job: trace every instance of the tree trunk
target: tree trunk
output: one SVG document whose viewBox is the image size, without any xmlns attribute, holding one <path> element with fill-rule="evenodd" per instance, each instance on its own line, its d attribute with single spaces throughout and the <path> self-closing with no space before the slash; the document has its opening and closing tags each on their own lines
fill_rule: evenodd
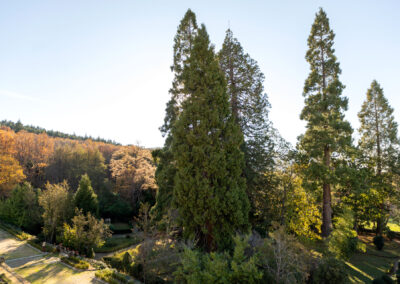
<svg viewBox="0 0 400 284">
<path fill-rule="evenodd" d="M 329 236 L 331 232 L 332 228 L 332 218 L 331 197 L 331 187 L 330 185 L 326 180 L 323 185 L 323 206 L 322 227 L 322 236 L 325 238 Z M 329 146 L 326 146 L 324 150 L 324 161 L 325 165 L 328 169 L 329 172 L 330 170 L 330 160 L 331 162 L 330 151 Z"/>
</svg>

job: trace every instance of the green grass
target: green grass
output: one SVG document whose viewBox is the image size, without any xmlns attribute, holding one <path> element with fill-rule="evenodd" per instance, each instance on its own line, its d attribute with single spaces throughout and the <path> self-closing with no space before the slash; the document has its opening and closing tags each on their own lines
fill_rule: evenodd
<svg viewBox="0 0 400 284">
<path fill-rule="evenodd" d="M 399 225 L 395 223 L 391 220 L 390 219 L 387 225 L 390 230 L 394 232 L 400 233 L 400 225 Z M 375 226 L 373 222 L 370 222 L 369 224 L 365 226 L 365 229 L 370 229 L 368 230 L 374 229 L 374 225 Z"/>
<path fill-rule="evenodd" d="M 113 238 L 108 238 L 103 246 L 95 249 L 95 253 L 107 253 L 117 251 L 139 243 L 143 240 L 142 239 L 137 237 L 132 237 L 128 238 L 124 237 L 111 237 Z"/>
<path fill-rule="evenodd" d="M 98 283 L 98 281 L 94 280 L 94 272 L 88 271 L 83 271 L 74 270 L 66 266 L 60 262 L 48 262 L 44 261 L 44 262 L 38 264 L 26 265 L 14 270 L 18 274 L 33 284 L 60 284 L 93 283 Z"/>
<path fill-rule="evenodd" d="M 360 239 L 367 245 L 367 249 L 366 253 L 357 253 L 351 257 L 349 261 L 346 262 L 349 274 L 350 274 L 350 279 L 352 283 L 372 283 L 372 280 L 376 278 L 381 276 L 389 270 L 392 264 L 393 264 L 397 257 L 400 257 L 400 245 L 398 242 L 385 240 L 385 245 L 382 251 L 378 251 L 373 244 L 372 241 L 373 235 L 367 236 L 361 236 Z"/>
<path fill-rule="evenodd" d="M 7 232 L 0 230 L 0 255 L 3 257 L 7 260 L 36 255 L 40 254 L 41 253 L 34 249 L 29 246 L 23 241 L 17 240 L 11 235 Z"/>
</svg>

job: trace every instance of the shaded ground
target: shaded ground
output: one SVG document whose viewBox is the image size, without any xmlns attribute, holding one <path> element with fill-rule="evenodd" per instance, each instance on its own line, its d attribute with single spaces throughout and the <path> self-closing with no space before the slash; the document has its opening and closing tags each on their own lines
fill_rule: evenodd
<svg viewBox="0 0 400 284">
<path fill-rule="evenodd" d="M 16 239 L 11 235 L 7 232 L 0 230 L 0 255 L 6 259 L 7 260 L 9 260 L 24 257 L 28 257 L 36 255 L 40 255 L 41 253 L 40 251 L 30 246 L 25 242 L 27 241 L 21 241 Z"/>
<path fill-rule="evenodd" d="M 360 240 L 361 240 L 367 245 L 367 249 L 366 253 L 358 253 L 352 256 L 348 262 L 346 262 L 350 275 L 350 279 L 352 283 L 372 283 L 372 280 L 386 273 L 397 259 L 400 259 L 400 244 L 399 240 L 390 241 L 386 239 L 385 241 L 385 245 L 382 251 L 378 251 L 373 244 L 372 240 L 374 235 L 363 235 L 359 236 Z"/>
</svg>

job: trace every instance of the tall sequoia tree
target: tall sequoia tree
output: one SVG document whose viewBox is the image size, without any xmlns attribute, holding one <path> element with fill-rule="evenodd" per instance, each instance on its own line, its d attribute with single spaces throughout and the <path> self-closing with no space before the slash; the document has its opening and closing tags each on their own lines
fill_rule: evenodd
<svg viewBox="0 0 400 284">
<path fill-rule="evenodd" d="M 273 167 L 273 141 L 271 133 L 272 126 L 269 120 L 268 115 L 270 105 L 267 96 L 264 91 L 264 75 L 261 71 L 256 61 L 251 58 L 249 54 L 245 53 L 239 41 L 233 37 L 232 31 L 228 28 L 222 48 L 218 54 L 220 66 L 225 75 L 227 83 L 227 89 L 232 113 L 235 120 L 238 124 L 244 136 L 244 143 L 242 147 L 245 154 L 245 173 L 247 184 L 247 189 L 251 204 L 251 215 L 255 222 L 260 223 L 266 222 L 262 217 L 263 213 L 259 209 L 263 207 L 256 204 L 266 200 L 262 196 L 268 186 L 268 177 L 267 172 L 271 172 Z"/>
<path fill-rule="evenodd" d="M 389 210 L 387 202 L 390 196 L 393 196 L 393 183 L 392 179 L 394 174 L 398 173 L 397 161 L 399 153 L 399 140 L 397 134 L 397 123 L 394 121 L 393 110 L 384 96 L 382 89 L 376 80 L 374 80 L 367 92 L 367 97 L 362 106 L 361 110 L 358 115 L 360 120 L 361 125 L 359 129 L 360 138 L 359 145 L 365 159 L 365 164 L 370 168 L 374 170 L 374 183 L 372 187 L 377 191 L 379 205 L 378 203 L 377 233 L 381 234 L 387 222 L 387 218 Z"/>
<path fill-rule="evenodd" d="M 307 122 L 305 134 L 299 137 L 298 147 L 306 165 L 305 170 L 306 180 L 312 180 L 312 188 L 317 189 L 322 188 L 323 194 L 322 203 L 322 237 L 328 237 L 332 229 L 332 214 L 331 191 L 337 180 L 335 160 L 340 159 L 352 143 L 352 129 L 350 125 L 344 118 L 344 111 L 347 110 L 348 99 L 342 96 L 344 85 L 340 82 L 339 77 L 341 70 L 333 49 L 335 34 L 330 28 L 326 13 L 321 8 L 315 18 L 308 41 L 309 49 L 306 54 L 306 59 L 310 66 L 311 71 L 305 82 L 303 94 L 305 98 L 305 105 L 299 118 Z"/>
<path fill-rule="evenodd" d="M 238 230 L 247 230 L 249 203 L 247 198 L 245 180 L 242 176 L 244 160 L 240 147 L 243 141 L 243 136 L 231 113 L 224 75 L 221 71 L 204 25 L 202 25 L 193 43 L 191 54 L 182 72 L 183 86 L 183 92 L 187 97 L 182 103 L 182 111 L 172 129 L 173 142 L 172 147 L 172 153 L 176 162 L 177 174 L 175 179 L 174 200 L 177 206 L 185 235 L 193 237 L 199 241 L 199 245 L 210 251 L 223 249 L 229 246 L 233 235 Z"/>
<path fill-rule="evenodd" d="M 174 77 L 171 89 L 169 91 L 171 97 L 166 106 L 166 114 L 163 125 L 160 129 L 162 133 L 166 138 L 165 143 L 163 148 L 158 150 L 153 151 L 153 156 L 157 166 L 155 177 L 158 187 L 158 191 L 156 197 L 156 203 L 151 212 L 154 219 L 159 221 L 166 213 L 171 204 L 174 181 L 176 170 L 173 161 L 171 150 L 172 139 L 171 134 L 171 129 L 175 122 L 180 111 L 180 106 L 184 98 L 182 90 L 182 73 L 185 65 L 187 65 L 192 49 L 194 39 L 197 33 L 198 28 L 195 14 L 189 9 L 181 21 L 174 39 L 173 56 L 173 64 L 170 69 L 174 73 Z"/>
</svg>

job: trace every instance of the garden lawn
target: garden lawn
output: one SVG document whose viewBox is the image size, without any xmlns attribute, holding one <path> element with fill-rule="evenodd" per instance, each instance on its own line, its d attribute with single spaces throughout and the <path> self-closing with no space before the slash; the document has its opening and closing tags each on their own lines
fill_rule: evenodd
<svg viewBox="0 0 400 284">
<path fill-rule="evenodd" d="M 367 249 L 366 253 L 357 253 L 352 256 L 349 261 L 346 262 L 349 274 L 350 274 L 350 279 L 352 283 L 372 283 L 372 280 L 376 278 L 381 276 L 387 272 L 394 263 L 396 259 L 400 258 L 400 243 L 398 240 L 390 241 L 385 238 L 385 245 L 382 251 L 378 251 L 372 243 L 373 235 L 362 235 L 358 237 L 367 245 Z"/>
<path fill-rule="evenodd" d="M 44 261 L 41 263 L 36 263 L 33 265 L 26 265 L 14 270 L 18 274 L 22 277 L 34 284 L 39 284 L 43 283 L 50 284 L 59 284 L 94 283 L 102 283 L 94 278 L 94 271 L 81 271 L 75 270 L 70 268 L 58 261 L 53 262 L 49 261 Z"/>
<path fill-rule="evenodd" d="M 11 235 L 7 232 L 4 231 L 0 229 L 0 255 L 6 259 L 7 260 L 9 260 L 19 258 L 32 256 L 41 254 L 41 252 L 35 249 L 28 245 L 27 245 L 26 241 L 21 241 L 16 239 Z"/>
<path fill-rule="evenodd" d="M 105 253 L 114 252 L 137 244 L 141 242 L 142 241 L 142 237 L 138 235 L 134 236 L 130 234 L 128 239 L 127 237 L 126 239 L 126 235 L 118 236 L 119 235 L 114 235 L 110 238 L 108 238 L 103 246 L 99 248 L 96 248 L 95 251 L 97 253 Z"/>
</svg>

